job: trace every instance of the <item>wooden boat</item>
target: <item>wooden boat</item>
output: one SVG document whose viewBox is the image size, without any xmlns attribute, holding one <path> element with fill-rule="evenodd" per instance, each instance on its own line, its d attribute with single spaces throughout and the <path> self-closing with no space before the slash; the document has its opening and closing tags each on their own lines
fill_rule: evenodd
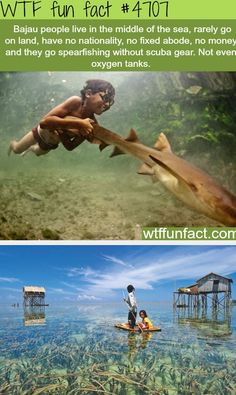
<svg viewBox="0 0 236 395">
<path fill-rule="evenodd" d="M 117 323 L 119 324 L 115 324 L 115 328 L 116 328 L 128 331 L 135 332 L 145 332 L 145 333 L 161 331 L 161 328 L 157 326 L 153 326 L 152 328 L 148 329 L 140 329 L 139 326 L 135 326 L 133 329 L 129 327 L 129 324 L 125 323 Z"/>
</svg>

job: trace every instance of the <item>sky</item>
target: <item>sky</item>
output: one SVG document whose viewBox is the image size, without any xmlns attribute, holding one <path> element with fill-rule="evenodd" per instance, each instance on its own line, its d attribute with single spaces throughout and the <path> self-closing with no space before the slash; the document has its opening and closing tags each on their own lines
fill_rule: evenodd
<svg viewBox="0 0 236 395">
<path fill-rule="evenodd" d="M 74 302 L 78 303 L 105 302 L 121 302 L 128 284 L 133 284 L 136 290 L 136 295 L 139 301 L 155 301 L 159 302 L 172 300 L 173 291 L 180 287 L 194 284 L 198 279 L 211 272 L 219 274 L 233 279 L 233 298 L 236 299 L 236 246 L 172 245 L 80 245 L 0 245 L 0 303 L 6 303 L 23 302 L 22 286 L 43 286 L 46 290 L 46 302 Z"/>
</svg>

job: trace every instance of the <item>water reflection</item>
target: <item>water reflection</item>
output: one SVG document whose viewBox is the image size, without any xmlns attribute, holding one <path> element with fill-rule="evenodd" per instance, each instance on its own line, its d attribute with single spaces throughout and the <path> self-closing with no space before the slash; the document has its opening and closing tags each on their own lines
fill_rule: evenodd
<svg viewBox="0 0 236 395">
<path fill-rule="evenodd" d="M 128 338 L 128 347 L 129 353 L 130 355 L 135 354 L 138 350 L 146 348 L 148 343 L 151 339 L 153 335 L 153 333 L 149 333 L 147 332 L 143 333 L 139 333 L 129 332 L 128 335 L 127 340 Z"/>
<path fill-rule="evenodd" d="M 24 326 L 28 326 L 45 325 L 46 323 L 45 310 L 45 306 L 33 306 L 29 305 L 31 306 L 24 306 L 24 318 L 23 323 L 24 321 Z"/>
<path fill-rule="evenodd" d="M 207 309 L 198 307 L 194 309 L 184 308 L 174 309 L 174 321 L 179 324 L 183 324 L 188 325 L 193 328 L 197 329 L 198 333 L 210 337 L 215 337 L 227 336 L 232 334 L 232 306 L 228 306 L 228 308 L 217 308 Z"/>
</svg>

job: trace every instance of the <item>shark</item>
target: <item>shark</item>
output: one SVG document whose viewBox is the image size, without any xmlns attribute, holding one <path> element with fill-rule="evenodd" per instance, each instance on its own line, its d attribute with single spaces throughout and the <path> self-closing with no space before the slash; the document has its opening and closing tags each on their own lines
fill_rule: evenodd
<svg viewBox="0 0 236 395">
<path fill-rule="evenodd" d="M 127 139 L 97 124 L 93 127 L 93 142 L 98 144 L 101 151 L 105 148 L 110 145 L 114 146 L 113 151 L 110 156 L 114 157 L 121 154 L 128 154 L 139 159 L 142 163 L 138 172 L 138 174 L 150 176 L 154 182 L 160 181 L 166 188 L 180 200 L 189 207 L 202 214 L 217 221 L 223 225 L 230 226 L 236 226 L 236 196 L 217 183 L 212 177 L 202 170 L 189 162 L 173 153 L 169 142 L 164 133 L 161 132 L 153 148 L 142 143 L 139 139 L 134 129 L 130 129 Z"/>
</svg>

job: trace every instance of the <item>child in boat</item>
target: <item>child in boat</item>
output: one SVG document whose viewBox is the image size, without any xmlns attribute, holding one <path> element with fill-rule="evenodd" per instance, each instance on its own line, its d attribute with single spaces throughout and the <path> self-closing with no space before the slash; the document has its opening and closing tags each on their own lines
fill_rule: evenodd
<svg viewBox="0 0 236 395">
<path fill-rule="evenodd" d="M 139 324 L 139 327 L 144 330 L 145 329 L 149 329 L 153 328 L 153 326 L 151 320 L 149 319 L 145 310 L 140 310 L 139 315 L 142 319 L 142 323 Z"/>
<path fill-rule="evenodd" d="M 97 123 L 95 115 L 100 115 L 104 112 L 110 109 L 114 102 L 115 90 L 113 86 L 108 82 L 103 80 L 96 79 L 86 81 L 86 85 L 81 91 L 81 97 L 77 96 L 73 96 L 57 106 L 48 113 L 39 123 L 39 124 L 30 131 L 19 140 L 12 140 L 9 147 L 8 156 L 12 151 L 16 154 L 24 154 L 30 151 L 38 156 L 46 154 L 52 150 L 57 148 L 60 142 L 69 151 L 73 150 L 85 140 L 92 142 L 93 138 L 92 134 L 93 128 L 93 123 Z"/>
<path fill-rule="evenodd" d="M 130 284 L 130 285 L 127 286 L 128 295 L 128 299 L 124 298 L 124 300 L 127 304 L 129 308 L 128 319 L 129 326 L 133 329 L 134 328 L 136 324 L 137 308 L 137 304 L 135 296 L 135 290 L 134 286 Z"/>
</svg>

